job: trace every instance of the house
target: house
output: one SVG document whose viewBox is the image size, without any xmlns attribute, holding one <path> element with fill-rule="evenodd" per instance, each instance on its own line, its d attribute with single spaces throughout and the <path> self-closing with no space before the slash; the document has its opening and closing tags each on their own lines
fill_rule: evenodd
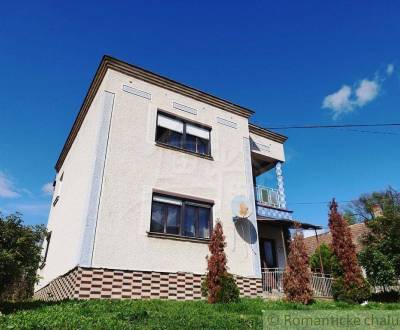
<svg viewBox="0 0 400 330">
<path fill-rule="evenodd" d="M 314 236 L 309 236 L 304 239 L 306 247 L 307 253 L 310 256 L 312 256 L 317 248 L 319 246 L 324 243 L 329 246 L 332 240 L 332 236 L 330 232 L 326 232 L 318 235 L 318 237 Z M 353 244 L 355 245 L 357 253 L 361 251 L 363 246 L 362 247 L 361 238 L 367 233 L 368 229 L 365 225 L 365 223 L 357 223 L 349 226 L 352 237 Z"/>
<path fill-rule="evenodd" d="M 285 161 L 284 148 L 286 137 L 250 123 L 251 110 L 127 63 L 105 56 L 99 66 L 56 164 L 56 175 L 53 199 L 48 221 L 49 234 L 44 246 L 44 261 L 39 270 L 40 282 L 36 288 L 35 297 L 39 299 L 90 298 L 146 298 L 197 299 L 201 297 L 201 279 L 206 271 L 206 259 L 211 231 L 216 220 L 222 221 L 227 244 L 226 249 L 229 271 L 234 275 L 243 296 L 260 296 L 262 292 L 262 268 L 284 267 L 286 261 L 288 229 L 292 224 L 292 212 L 286 208 L 282 165 Z M 269 171 L 276 173 L 277 187 L 264 187 L 257 184 L 261 175 Z M 238 209 L 246 211 L 242 216 Z"/>
</svg>

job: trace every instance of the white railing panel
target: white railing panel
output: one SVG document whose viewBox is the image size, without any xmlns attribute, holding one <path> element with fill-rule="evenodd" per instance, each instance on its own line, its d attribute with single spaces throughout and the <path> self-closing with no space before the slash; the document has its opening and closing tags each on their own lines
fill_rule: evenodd
<svg viewBox="0 0 400 330">
<path fill-rule="evenodd" d="M 284 270 L 280 268 L 266 268 L 262 270 L 262 282 L 263 290 L 267 295 L 276 296 L 281 296 L 284 294 L 283 287 L 283 276 Z M 332 278 L 321 274 L 313 273 L 311 277 L 311 286 L 313 290 L 315 297 L 328 298 L 332 297 Z"/>
<path fill-rule="evenodd" d="M 257 185 L 255 187 L 255 194 L 257 202 L 258 202 L 263 205 L 270 206 L 278 208 L 282 208 L 283 206 L 282 202 L 281 201 L 280 195 L 278 190 L 268 187 Z"/>
</svg>

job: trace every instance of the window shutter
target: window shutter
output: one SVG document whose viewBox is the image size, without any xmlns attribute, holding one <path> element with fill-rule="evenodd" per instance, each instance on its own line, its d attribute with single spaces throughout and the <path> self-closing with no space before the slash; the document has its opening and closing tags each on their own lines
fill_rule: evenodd
<svg viewBox="0 0 400 330">
<path fill-rule="evenodd" d="M 183 133 L 183 122 L 179 121 L 180 120 L 173 119 L 169 117 L 161 115 L 158 115 L 158 126 L 166 128 L 179 133 Z"/>
<path fill-rule="evenodd" d="M 186 133 L 198 137 L 208 140 L 210 139 L 210 134 L 209 130 L 196 126 L 192 125 L 188 123 L 186 126 Z"/>
</svg>

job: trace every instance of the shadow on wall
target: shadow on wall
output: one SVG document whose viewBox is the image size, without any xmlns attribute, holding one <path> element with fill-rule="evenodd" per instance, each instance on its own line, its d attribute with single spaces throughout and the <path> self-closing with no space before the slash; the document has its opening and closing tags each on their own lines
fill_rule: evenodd
<svg viewBox="0 0 400 330">
<path fill-rule="evenodd" d="M 257 231 L 251 221 L 245 218 L 241 218 L 236 220 L 235 221 L 235 228 L 237 232 L 242 239 L 249 244 L 253 244 L 257 242 L 258 238 L 257 237 Z"/>
</svg>

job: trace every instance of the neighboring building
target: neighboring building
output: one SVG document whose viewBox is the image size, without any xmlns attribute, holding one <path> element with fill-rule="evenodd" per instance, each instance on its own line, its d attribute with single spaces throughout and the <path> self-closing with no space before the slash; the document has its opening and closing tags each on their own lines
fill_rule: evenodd
<svg viewBox="0 0 400 330">
<path fill-rule="evenodd" d="M 151 298 L 196 299 L 201 297 L 200 289 L 201 277 L 205 274 L 210 234 L 216 219 L 222 222 L 227 244 L 226 249 L 229 270 L 235 277 L 242 295 L 257 296 L 262 294 L 261 268 L 285 267 L 288 228 L 292 225 L 292 212 L 286 208 L 282 169 L 286 137 L 249 123 L 249 119 L 253 112 L 243 107 L 110 57 L 106 56 L 101 62 L 56 164 L 56 176 L 53 202 L 48 221 L 49 236 L 44 249 L 45 260 L 39 272 L 41 279 L 34 296 L 41 299 L 84 298 Z M 257 186 L 257 177 L 268 171 L 276 171 L 277 186 L 273 188 Z M 238 218 L 237 206 L 246 213 L 246 219 Z M 303 228 L 319 228 L 304 223 Z"/>
<path fill-rule="evenodd" d="M 318 235 L 318 242 L 316 236 L 311 236 L 305 238 L 306 249 L 309 256 L 312 256 L 319 245 L 323 243 L 330 245 L 332 240 L 331 232 L 326 232 Z M 364 223 L 357 223 L 349 226 L 351 233 L 353 242 L 356 248 L 357 253 L 362 250 L 362 246 L 361 239 L 367 232 L 367 228 Z"/>
</svg>

